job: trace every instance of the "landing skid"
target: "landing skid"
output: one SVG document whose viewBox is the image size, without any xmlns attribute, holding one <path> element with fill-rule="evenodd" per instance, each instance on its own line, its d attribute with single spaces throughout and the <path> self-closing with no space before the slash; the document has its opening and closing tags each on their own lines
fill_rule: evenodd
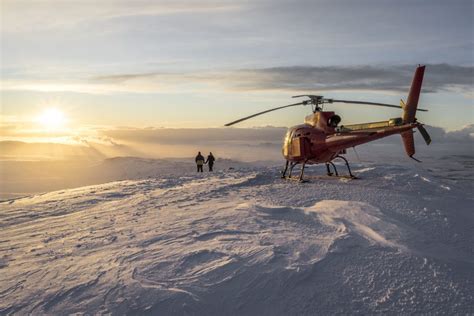
<svg viewBox="0 0 474 316">
<path fill-rule="evenodd" d="M 359 177 L 346 175 L 337 175 L 339 176 L 331 175 L 333 176 L 327 175 L 312 175 L 308 176 L 304 176 L 306 177 L 302 180 L 300 180 L 299 177 L 295 176 L 282 178 L 282 179 L 301 183 L 308 183 L 312 181 L 310 180 L 339 180 L 343 179 L 350 180 L 356 180 L 360 179 Z"/>
<path fill-rule="evenodd" d="M 331 161 L 325 163 L 327 170 L 327 176 L 323 178 L 338 178 L 353 179 L 357 179 L 357 177 L 353 175 L 347 159 L 343 156 L 337 155 L 334 159 L 340 158 L 344 161 L 348 171 L 349 175 L 339 175 L 338 171 L 335 164 Z M 284 170 L 281 171 L 281 179 L 296 180 L 300 182 L 307 182 L 303 177 L 306 163 L 309 161 L 307 160 L 302 163 L 300 174 L 297 178 L 292 177 L 292 172 L 295 166 L 300 163 L 296 162 L 291 162 L 287 160 L 285 166 Z M 334 173 L 330 170 L 332 166 Z M 287 174 L 288 171 L 288 176 Z"/>
<path fill-rule="evenodd" d="M 347 175 L 336 175 L 338 176 L 332 175 L 312 175 L 314 176 L 310 176 L 307 178 L 314 179 L 341 179 L 356 180 L 360 179 L 359 177 Z"/>
<path fill-rule="evenodd" d="M 308 179 L 304 178 L 305 179 L 300 179 L 300 178 L 296 176 L 291 176 L 293 177 L 286 177 L 282 178 L 282 179 L 290 181 L 298 182 L 300 183 L 304 183 L 311 182 Z"/>
</svg>

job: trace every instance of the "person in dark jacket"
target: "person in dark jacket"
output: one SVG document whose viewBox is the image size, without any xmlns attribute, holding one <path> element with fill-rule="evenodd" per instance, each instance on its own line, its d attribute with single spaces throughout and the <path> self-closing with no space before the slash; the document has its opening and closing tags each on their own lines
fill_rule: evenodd
<svg viewBox="0 0 474 316">
<path fill-rule="evenodd" d="M 210 154 L 209 154 L 205 163 L 208 164 L 209 170 L 209 172 L 212 172 L 213 171 L 213 167 L 215 159 L 215 158 L 212 153 L 211 151 Z"/>
<path fill-rule="evenodd" d="M 197 172 L 203 172 L 203 167 L 205 160 L 204 156 L 201 155 L 201 152 L 198 152 L 198 154 L 195 158 L 195 160 L 197 167 Z"/>
</svg>

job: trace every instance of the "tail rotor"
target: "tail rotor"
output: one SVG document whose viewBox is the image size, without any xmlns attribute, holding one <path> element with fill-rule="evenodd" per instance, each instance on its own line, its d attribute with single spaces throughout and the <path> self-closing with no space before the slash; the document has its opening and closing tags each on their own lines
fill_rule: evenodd
<svg viewBox="0 0 474 316">
<path fill-rule="evenodd" d="M 421 125 L 421 124 L 417 126 L 417 128 L 422 136 L 424 140 L 427 145 L 430 145 L 431 141 L 431 137 L 430 136 L 426 130 L 423 125 Z"/>
<path fill-rule="evenodd" d="M 418 66 L 415 72 L 409 92 L 406 104 L 403 100 L 400 100 L 400 106 L 403 110 L 403 114 L 402 119 L 404 124 L 416 123 L 416 126 L 428 146 L 431 142 L 431 139 L 428 133 L 421 123 L 416 122 L 416 115 L 420 93 L 424 75 L 425 66 Z M 409 130 L 401 133 L 402 140 L 407 154 L 410 158 L 419 161 L 412 156 L 415 154 L 415 147 L 413 135 L 413 130 Z"/>
</svg>

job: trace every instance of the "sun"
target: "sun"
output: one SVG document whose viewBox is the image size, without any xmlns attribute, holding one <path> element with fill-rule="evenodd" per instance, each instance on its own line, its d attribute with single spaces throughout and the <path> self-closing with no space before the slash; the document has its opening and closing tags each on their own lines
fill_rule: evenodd
<svg viewBox="0 0 474 316">
<path fill-rule="evenodd" d="M 59 110 L 55 108 L 50 108 L 45 110 L 44 110 L 42 114 L 39 116 L 37 121 L 46 129 L 52 129 L 50 130 L 58 129 L 65 126 L 66 120 L 66 119 L 63 113 Z"/>
</svg>

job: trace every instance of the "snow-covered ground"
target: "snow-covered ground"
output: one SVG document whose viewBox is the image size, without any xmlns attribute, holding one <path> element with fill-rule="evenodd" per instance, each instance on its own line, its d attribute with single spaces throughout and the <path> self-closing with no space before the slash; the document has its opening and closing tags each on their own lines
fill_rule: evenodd
<svg viewBox="0 0 474 316">
<path fill-rule="evenodd" d="M 474 217 L 471 179 L 457 179 L 452 170 L 442 173 L 440 168 L 421 168 L 416 165 L 369 163 L 354 164 L 353 171 L 361 177 L 357 180 L 317 177 L 326 170 L 322 165 L 308 168 L 309 184 L 280 180 L 277 166 L 261 166 L 227 161 L 214 173 L 195 174 L 192 164 L 181 162 L 166 164 L 149 179 L 127 180 L 58 191 L 0 202 L 0 314 L 18 313 L 29 314 L 110 313 L 232 315 L 359 314 L 421 313 L 432 314 L 474 314 Z"/>
</svg>

